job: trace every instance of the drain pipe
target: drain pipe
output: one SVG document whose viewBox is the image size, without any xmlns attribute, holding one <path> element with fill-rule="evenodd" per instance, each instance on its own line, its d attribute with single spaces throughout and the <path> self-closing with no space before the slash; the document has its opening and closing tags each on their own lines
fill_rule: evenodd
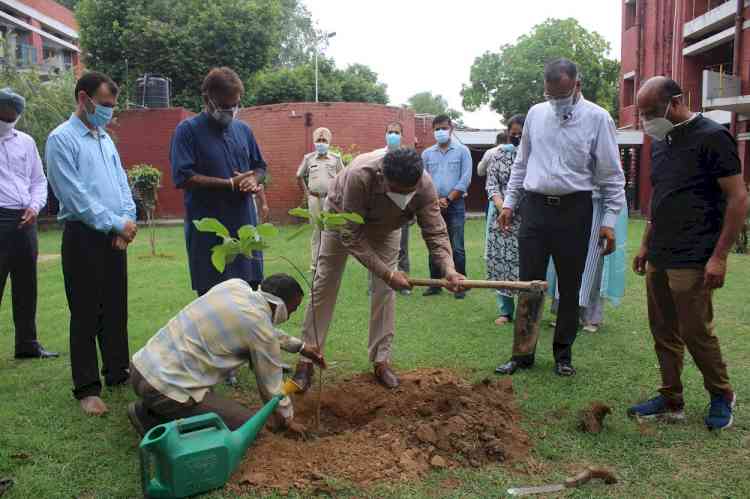
<svg viewBox="0 0 750 499">
<path fill-rule="evenodd" d="M 742 30 L 744 19 L 743 20 L 744 0 L 736 0 L 735 32 L 734 35 L 733 60 L 733 75 L 735 78 L 739 78 L 741 50 L 742 48 Z M 733 112 L 731 120 L 731 135 L 736 138 L 737 132 L 737 112 Z M 742 93 L 740 88 L 740 90 L 740 96 Z"/>
</svg>

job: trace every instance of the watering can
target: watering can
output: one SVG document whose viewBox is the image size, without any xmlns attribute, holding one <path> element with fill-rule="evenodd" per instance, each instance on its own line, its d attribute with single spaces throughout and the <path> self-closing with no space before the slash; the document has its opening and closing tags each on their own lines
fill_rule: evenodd
<svg viewBox="0 0 750 499">
<path fill-rule="evenodd" d="M 155 426 L 144 435 L 139 447 L 143 491 L 146 498 L 180 498 L 197 494 L 223 486 L 243 457 L 246 450 L 255 440 L 259 432 L 282 398 L 298 391 L 299 387 L 291 379 L 286 381 L 282 389 L 283 395 L 274 396 L 250 419 L 234 432 L 230 431 L 220 417 L 213 412 Z"/>
</svg>

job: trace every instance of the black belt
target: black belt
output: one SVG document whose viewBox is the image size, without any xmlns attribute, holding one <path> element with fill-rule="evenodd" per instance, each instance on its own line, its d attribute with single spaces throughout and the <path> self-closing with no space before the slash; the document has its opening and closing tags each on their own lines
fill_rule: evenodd
<svg viewBox="0 0 750 499">
<path fill-rule="evenodd" d="M 581 191 L 563 195 L 548 195 L 526 191 L 527 198 L 535 202 L 554 207 L 564 206 L 578 202 L 582 200 L 589 199 L 591 198 L 591 191 Z"/>
</svg>

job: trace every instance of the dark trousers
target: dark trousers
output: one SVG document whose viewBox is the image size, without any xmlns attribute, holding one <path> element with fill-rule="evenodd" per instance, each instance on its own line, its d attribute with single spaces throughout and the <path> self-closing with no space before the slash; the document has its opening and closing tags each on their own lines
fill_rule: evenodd
<svg viewBox="0 0 750 499">
<path fill-rule="evenodd" d="M 70 355 L 75 398 L 80 399 L 89 396 L 98 396 L 101 391 L 97 353 L 97 342 L 102 358 L 102 373 L 108 386 L 120 384 L 127 380 L 129 372 L 129 356 L 127 326 L 127 263 L 126 252 L 115 249 L 112 245 L 114 236 L 96 231 L 78 222 L 66 222 L 62 244 L 62 261 L 65 287 L 70 313 Z"/>
<path fill-rule="evenodd" d="M 37 267 L 38 245 L 36 224 L 19 229 L 18 226 L 24 211 L 0 208 L 0 302 L 2 301 L 5 285 L 9 276 L 11 282 L 13 318 L 15 330 L 15 354 L 33 353 L 38 349 L 36 325 L 35 321 L 37 301 Z"/>
<path fill-rule="evenodd" d="M 522 208 L 522 221 L 518 237 L 519 247 L 519 276 L 521 281 L 536 280 L 545 280 L 549 257 L 552 256 L 558 277 L 558 285 L 560 297 L 553 346 L 554 356 L 557 362 L 570 362 L 572 357 L 572 346 L 575 340 L 579 323 L 579 293 L 588 250 L 593 210 L 590 192 L 580 192 L 559 197 L 550 197 L 528 192 Z M 526 361 L 530 359 L 516 359 Z"/>
<path fill-rule="evenodd" d="M 464 241 L 465 211 L 465 203 L 463 197 L 449 204 L 448 208 L 441 213 L 446 223 L 453 254 L 454 263 L 457 272 L 465 276 L 466 274 L 466 262 Z M 434 279 L 439 279 L 444 277 L 441 270 L 430 257 L 429 262 L 430 276 Z"/>
<path fill-rule="evenodd" d="M 410 225 L 407 223 L 402 226 L 401 230 L 400 247 L 398 257 L 398 270 L 408 274 L 410 271 L 409 248 L 409 233 Z"/>
<path fill-rule="evenodd" d="M 196 402 L 190 398 L 184 404 L 173 400 L 160 392 L 149 383 L 135 367 L 131 365 L 131 383 L 135 393 L 139 398 L 145 412 L 146 420 L 142 421 L 147 430 L 154 426 L 178 419 L 205 414 L 213 412 L 220 416 L 230 430 L 234 431 L 241 426 L 254 415 L 254 411 L 233 400 L 215 395 L 210 389 L 206 394 L 201 402 Z"/>
</svg>

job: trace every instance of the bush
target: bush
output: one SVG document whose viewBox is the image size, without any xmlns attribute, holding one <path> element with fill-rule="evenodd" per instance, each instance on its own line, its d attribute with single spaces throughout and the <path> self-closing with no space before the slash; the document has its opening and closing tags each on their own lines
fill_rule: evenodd
<svg viewBox="0 0 750 499">
<path fill-rule="evenodd" d="M 127 170 L 128 179 L 134 200 L 142 209 L 146 217 L 146 223 L 150 230 L 149 239 L 152 255 L 156 256 L 156 249 L 155 245 L 156 231 L 153 222 L 154 215 L 158 200 L 158 190 L 160 186 L 161 175 L 161 171 L 151 165 L 143 164 L 133 166 Z"/>
</svg>

